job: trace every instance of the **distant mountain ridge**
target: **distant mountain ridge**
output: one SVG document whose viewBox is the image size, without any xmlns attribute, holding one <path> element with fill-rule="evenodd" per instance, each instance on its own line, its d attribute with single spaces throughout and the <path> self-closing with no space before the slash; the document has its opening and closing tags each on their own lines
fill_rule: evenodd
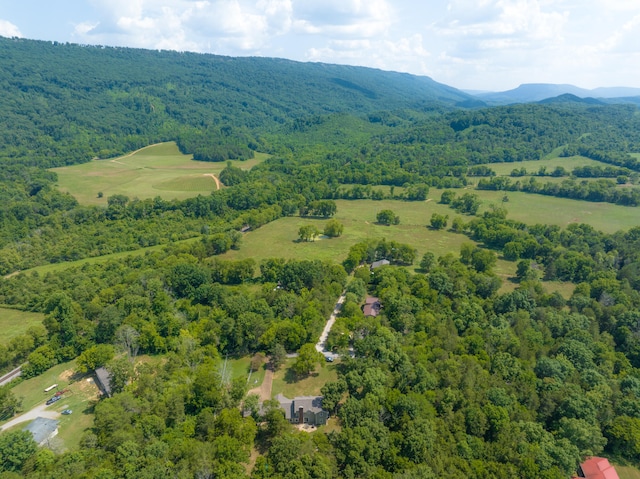
<svg viewBox="0 0 640 479">
<path fill-rule="evenodd" d="M 516 88 L 511 90 L 500 92 L 479 93 L 474 95 L 479 99 L 488 103 L 495 104 L 524 103 L 533 102 L 537 102 L 562 95 L 569 94 L 579 98 L 613 99 L 640 96 L 640 88 L 624 87 L 602 87 L 590 90 L 567 84 L 558 84 L 532 83 L 530 84 L 523 84 Z"/>
</svg>

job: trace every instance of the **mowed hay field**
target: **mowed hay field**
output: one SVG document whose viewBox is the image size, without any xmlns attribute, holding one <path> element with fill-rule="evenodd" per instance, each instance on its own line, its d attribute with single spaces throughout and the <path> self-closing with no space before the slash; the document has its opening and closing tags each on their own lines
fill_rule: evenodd
<svg viewBox="0 0 640 479">
<path fill-rule="evenodd" d="M 127 195 L 131 199 L 135 198 L 144 199 L 159 196 L 165 199 L 184 199 L 202 194 L 207 195 L 217 188 L 215 179 L 226 166 L 226 162 L 201 162 L 192 160 L 192 155 L 182 155 L 174 141 L 149 146 L 119 158 L 94 160 L 88 163 L 51 169 L 58 174 L 58 186 L 60 190 L 71 194 L 82 204 L 106 205 L 108 197 L 117 194 Z M 233 161 L 234 166 L 244 169 L 249 169 L 269 156 L 257 152 L 255 158 L 245 161 Z M 103 198 L 98 198 L 99 191 L 103 194 Z"/>
<path fill-rule="evenodd" d="M 0 344 L 8 344 L 11 339 L 25 333 L 29 327 L 41 324 L 44 318 L 44 315 L 40 313 L 26 312 L 12 309 L 0 308 Z"/>
<path fill-rule="evenodd" d="M 562 166 L 569 172 L 577 167 L 590 166 L 602 166 L 600 167 L 613 166 L 581 156 L 573 156 L 571 157 L 557 157 L 549 158 L 533 161 L 511 162 L 489 163 L 485 165 L 491 169 L 499 176 L 509 176 L 512 170 L 517 169 L 525 168 L 529 174 L 536 173 L 543 167 L 546 168 L 547 173 L 551 173 L 556 167 Z M 547 179 L 547 177 L 542 177 L 538 180 L 542 181 Z"/>
</svg>

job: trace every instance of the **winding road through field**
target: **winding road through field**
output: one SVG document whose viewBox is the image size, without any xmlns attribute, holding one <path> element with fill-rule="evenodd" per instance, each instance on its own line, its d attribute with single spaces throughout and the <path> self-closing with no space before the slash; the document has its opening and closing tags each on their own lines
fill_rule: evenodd
<svg viewBox="0 0 640 479">
<path fill-rule="evenodd" d="M 220 190 L 221 186 L 221 183 L 218 178 L 214 175 L 210 173 L 206 173 L 202 175 L 205 176 L 207 176 L 213 178 L 216 184 L 217 190 Z"/>
</svg>

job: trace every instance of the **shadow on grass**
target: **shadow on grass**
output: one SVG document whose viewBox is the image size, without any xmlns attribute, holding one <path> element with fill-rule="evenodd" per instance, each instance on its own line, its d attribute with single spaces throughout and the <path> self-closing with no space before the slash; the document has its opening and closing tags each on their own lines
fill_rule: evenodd
<svg viewBox="0 0 640 479">
<path fill-rule="evenodd" d="M 291 368 L 286 370 L 283 380 L 288 384 L 292 384 L 308 378 L 311 378 L 319 376 L 319 373 L 315 372 L 309 374 L 303 375 L 299 375 L 294 372 Z"/>
<path fill-rule="evenodd" d="M 76 370 L 73 373 L 69 378 L 69 384 L 74 383 L 79 381 L 85 378 L 92 376 L 92 373 L 84 372 L 80 372 Z"/>
</svg>

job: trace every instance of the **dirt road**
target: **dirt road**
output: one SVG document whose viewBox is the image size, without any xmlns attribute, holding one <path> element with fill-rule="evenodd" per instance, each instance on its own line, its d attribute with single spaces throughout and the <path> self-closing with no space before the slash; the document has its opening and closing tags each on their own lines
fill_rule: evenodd
<svg viewBox="0 0 640 479">
<path fill-rule="evenodd" d="M 218 178 L 214 175 L 209 173 L 206 173 L 202 176 L 207 176 L 213 178 L 216 184 L 216 189 L 219 190 L 220 190 L 221 186 L 221 183 Z"/>
<path fill-rule="evenodd" d="M 345 300 L 346 291 L 343 291 L 342 295 L 338 299 L 333 311 L 325 326 L 315 347 L 317 351 L 322 353 L 325 351 L 326 341 L 329 333 L 332 327 L 335 322 L 336 318 L 340 311 Z"/>
<path fill-rule="evenodd" d="M 265 375 L 262 384 L 258 387 L 250 390 L 247 394 L 256 394 L 260 396 L 260 402 L 271 399 L 272 392 L 273 372 L 270 368 L 266 368 Z"/>
</svg>

